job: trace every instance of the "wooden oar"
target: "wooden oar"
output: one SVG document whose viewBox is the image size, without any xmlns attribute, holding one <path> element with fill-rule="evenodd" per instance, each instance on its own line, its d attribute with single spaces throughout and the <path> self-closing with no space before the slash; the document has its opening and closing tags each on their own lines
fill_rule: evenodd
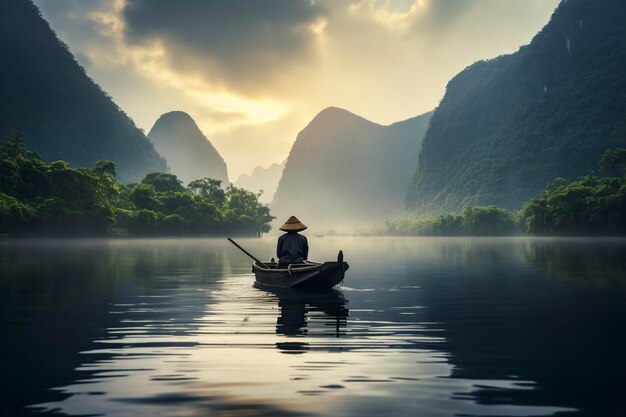
<svg viewBox="0 0 626 417">
<path fill-rule="evenodd" d="M 227 238 L 230 242 L 247 255 L 254 260 L 259 264 L 268 269 L 270 269 L 268 266 L 259 260 L 243 248 L 232 239 L 231 238 Z"/>
</svg>

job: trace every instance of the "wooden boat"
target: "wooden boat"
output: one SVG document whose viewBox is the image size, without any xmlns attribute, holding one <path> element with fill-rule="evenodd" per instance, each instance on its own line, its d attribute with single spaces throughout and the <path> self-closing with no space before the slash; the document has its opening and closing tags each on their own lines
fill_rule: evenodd
<svg viewBox="0 0 626 417">
<path fill-rule="evenodd" d="M 302 263 L 294 264 L 290 264 L 288 268 L 279 268 L 277 262 L 255 262 L 252 266 L 252 270 L 255 274 L 256 284 L 261 287 L 274 288 L 314 288 L 318 289 L 327 288 L 331 288 L 343 281 L 345 274 L 349 267 L 348 263 L 343 261 L 343 254 L 340 250 L 337 261 L 333 261 L 321 263 L 311 262 L 306 261 Z"/>
</svg>

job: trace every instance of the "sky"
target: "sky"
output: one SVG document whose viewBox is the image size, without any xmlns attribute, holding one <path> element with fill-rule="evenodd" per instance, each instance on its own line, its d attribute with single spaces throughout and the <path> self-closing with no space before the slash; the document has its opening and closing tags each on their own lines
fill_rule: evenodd
<svg viewBox="0 0 626 417">
<path fill-rule="evenodd" d="M 513 52 L 526 43 L 547 23 L 559 0 L 134 0 L 33 0 L 51 26 L 69 47 L 86 71 L 147 134 L 160 114 L 177 109 L 189 113 L 226 161 L 231 181 L 250 173 L 254 167 L 280 163 L 286 158 L 297 135 L 317 113 L 329 106 L 341 107 L 380 124 L 390 124 L 434 109 L 443 96 L 447 82 L 456 74 L 475 61 Z"/>
</svg>

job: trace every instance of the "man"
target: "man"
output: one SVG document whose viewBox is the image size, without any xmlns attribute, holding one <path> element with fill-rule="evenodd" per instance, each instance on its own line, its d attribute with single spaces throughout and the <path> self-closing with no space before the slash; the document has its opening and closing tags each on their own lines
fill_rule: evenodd
<svg viewBox="0 0 626 417">
<path fill-rule="evenodd" d="M 300 263 L 308 258 L 308 243 L 305 236 L 299 234 L 297 233 L 308 228 L 298 220 L 295 216 L 291 216 L 283 226 L 279 230 L 287 232 L 279 237 L 277 245 L 277 255 L 279 259 L 279 266 L 285 267 L 286 266 L 293 263 Z"/>
</svg>

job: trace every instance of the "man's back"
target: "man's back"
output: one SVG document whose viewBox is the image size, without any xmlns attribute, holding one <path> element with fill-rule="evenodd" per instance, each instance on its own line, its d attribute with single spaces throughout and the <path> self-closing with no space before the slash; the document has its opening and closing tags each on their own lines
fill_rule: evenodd
<svg viewBox="0 0 626 417">
<path fill-rule="evenodd" d="M 299 263 L 308 258 L 308 242 L 305 236 L 293 232 L 291 233 L 286 233 L 279 237 L 277 247 L 277 255 L 281 264 Z"/>
</svg>

